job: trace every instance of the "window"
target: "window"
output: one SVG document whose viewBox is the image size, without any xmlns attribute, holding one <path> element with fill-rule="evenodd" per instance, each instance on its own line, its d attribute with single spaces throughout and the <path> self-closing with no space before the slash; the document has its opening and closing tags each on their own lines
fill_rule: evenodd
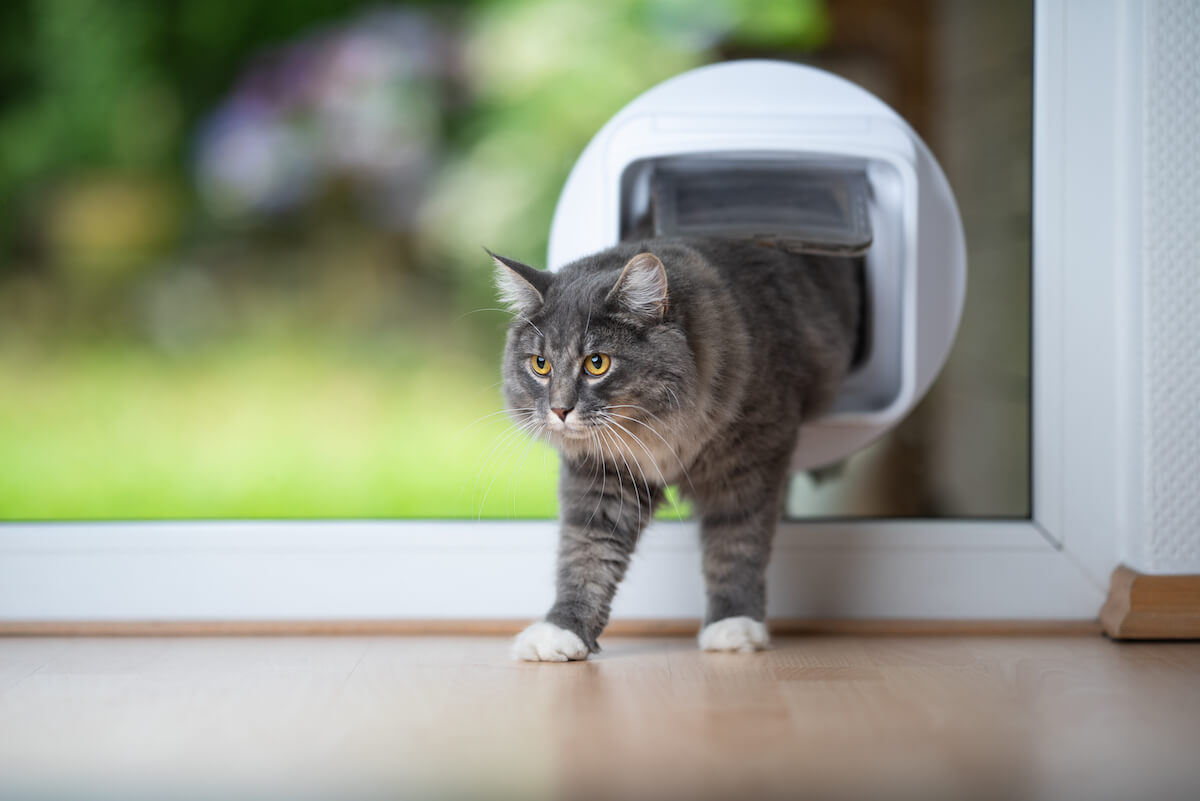
<svg viewBox="0 0 1200 801">
<path fill-rule="evenodd" d="M 222 9 L 192 0 L 175 4 L 61 5 L 32 13 L 33 3 L 13 3 L 0 10 L 0 35 L 30 43 L 0 62 L 0 84 L 12 90 L 0 126 L 0 243 L 0 520 L 252 518 L 526 518 L 554 516 L 555 455 L 513 431 L 500 409 L 498 363 L 503 327 L 483 246 L 541 265 L 553 204 L 574 158 L 604 121 L 637 93 L 680 71 L 714 60 L 762 56 L 803 61 L 842 74 L 881 96 L 916 126 L 945 167 L 963 212 L 969 247 L 969 290 L 959 341 L 941 379 L 911 418 L 832 478 L 795 477 L 788 508 L 790 517 L 1026 517 L 1030 514 L 1029 351 L 1032 7 L 1028 4 L 888 3 L 881 0 L 814 0 L 767 7 L 747 0 L 696 3 L 466 2 L 444 6 L 327 2 Z"/>
<path fill-rule="evenodd" d="M 979 88 L 956 95 L 954 120 L 1000 131 L 1016 119 L 999 113 L 1010 91 L 1027 103 L 1029 86 L 1002 80 L 1004 59 L 961 33 L 963 20 L 1018 49 L 1029 36 L 1028 12 L 1008 4 L 908 3 L 902 20 L 885 3 L 781 3 L 790 25 L 731 3 L 469 3 L 374 17 L 331 0 L 276 5 L 193 2 L 112 4 L 101 13 L 75 2 L 42 8 L 31 0 L 0 5 L 0 175 L 0 457 L 0 631 L 79 630 L 76 624 L 166 621 L 187 630 L 228 630 L 229 621 L 295 622 L 297 631 L 320 630 L 313 621 L 531 618 L 544 612 L 554 588 L 553 461 L 530 447 L 520 479 L 498 467 L 473 478 L 502 422 L 473 420 L 494 408 L 501 323 L 473 310 L 494 305 L 479 242 L 537 263 L 562 178 L 594 129 L 639 90 L 704 59 L 768 55 L 815 60 L 864 84 L 913 118 L 949 173 L 966 219 L 971 282 L 960 342 L 941 382 L 1013 380 L 1009 399 L 1032 393 L 1025 420 L 971 400 L 937 411 L 952 445 L 984 442 L 972 426 L 991 426 L 995 451 L 946 459 L 947 446 L 929 450 L 928 460 L 856 458 L 840 485 L 797 477 L 791 512 L 824 517 L 782 524 L 768 582 L 771 617 L 1093 619 L 1141 500 L 1141 396 L 1139 264 L 1127 246 L 1141 235 L 1143 200 L 1136 182 L 1142 161 L 1143 7 L 1133 4 L 1036 3 L 1033 271 L 1019 243 L 1029 238 L 1028 183 L 1020 135 L 983 156 L 940 134 L 887 88 L 906 64 L 941 85 L 960 78 Z M 703 613 L 695 524 L 664 522 L 648 531 L 614 606 L 615 618 L 694 618 Z M 395 87 L 374 91 L 396 65 L 370 48 L 335 47 L 350 62 L 349 79 L 321 43 L 349 32 L 402 39 L 409 54 L 433 45 L 441 72 L 404 67 Z M 955 77 L 921 60 L 864 55 L 856 68 L 834 40 L 866 35 L 917 54 L 962 53 Z M 403 140 L 438 144 L 375 165 L 360 120 Z M 194 522 L 193 517 L 301 517 L 454 517 L 448 520 Z M 516 48 L 527 30 L 586 31 L 532 51 Z M 839 486 L 865 486 L 878 479 L 887 507 L 863 505 Z M 993 339 L 1029 342 L 1034 357 L 1002 361 Z M 331 72 L 308 84 L 301 64 L 316 51 Z M 547 140 L 525 109 L 561 115 Z M 908 520 L 869 518 L 869 514 L 959 514 L 959 518 Z M 395 116 L 388 103 L 397 95 L 427 116 Z M 953 489 L 1003 472 L 1005 486 Z M 317 102 L 327 81 L 342 86 L 332 107 Z M 1004 197 L 1004 212 L 967 206 Z M 927 430 L 902 428 L 890 436 L 920 439 Z M 898 495 L 916 485 L 922 506 Z"/>
</svg>

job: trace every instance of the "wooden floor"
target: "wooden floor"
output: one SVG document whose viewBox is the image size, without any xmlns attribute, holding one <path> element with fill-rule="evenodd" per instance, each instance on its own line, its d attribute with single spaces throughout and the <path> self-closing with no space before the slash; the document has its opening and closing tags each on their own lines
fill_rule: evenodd
<svg viewBox="0 0 1200 801">
<path fill-rule="evenodd" d="M 685 638 L 604 639 L 604 653 L 584 664 L 517 664 L 507 660 L 507 640 L 492 637 L 132 638 L 0 638 L 0 797 L 9 798 L 571 798 L 1045 799 L 1136 800 L 1200 798 L 1200 643 L 1115 644 L 1098 637 L 813 637 L 783 639 L 770 651 L 754 655 L 702 654 Z"/>
</svg>

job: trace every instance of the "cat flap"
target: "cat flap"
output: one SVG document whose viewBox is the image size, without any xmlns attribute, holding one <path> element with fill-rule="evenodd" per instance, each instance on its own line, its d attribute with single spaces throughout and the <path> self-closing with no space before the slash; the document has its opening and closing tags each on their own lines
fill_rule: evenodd
<svg viewBox="0 0 1200 801">
<path fill-rule="evenodd" d="M 655 236 L 717 236 L 762 239 L 794 251 L 851 256 L 864 254 L 873 242 L 869 207 L 871 187 L 864 169 L 859 165 L 779 159 L 740 159 L 725 157 L 684 156 L 656 160 L 650 179 L 650 208 Z"/>
<path fill-rule="evenodd" d="M 748 238 L 791 250 L 842 256 L 865 273 L 868 346 L 828 411 L 804 423 L 794 464 L 801 469 L 835 462 L 867 445 L 909 413 L 933 381 L 949 353 L 963 308 L 966 280 L 965 238 L 953 193 L 935 158 L 909 125 L 880 99 L 845 79 L 818 69 L 784 62 L 744 60 L 701 67 L 663 82 L 632 101 L 597 133 L 574 166 L 560 196 L 550 234 L 548 264 L 552 270 L 623 241 L 640 242 L 658 236 Z"/>
</svg>

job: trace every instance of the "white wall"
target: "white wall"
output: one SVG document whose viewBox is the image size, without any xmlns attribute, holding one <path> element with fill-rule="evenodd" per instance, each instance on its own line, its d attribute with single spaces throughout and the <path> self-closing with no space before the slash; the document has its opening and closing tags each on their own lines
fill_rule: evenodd
<svg viewBox="0 0 1200 801">
<path fill-rule="evenodd" d="M 1120 58 L 1125 62 L 1127 79 L 1115 88 L 1125 111 L 1118 122 L 1127 158 L 1118 199 L 1126 232 L 1123 239 L 1125 320 L 1132 334 L 1123 372 L 1130 381 L 1121 389 L 1125 410 L 1129 491 L 1123 518 L 1123 562 L 1149 574 L 1200 573 L 1200 190 L 1200 4 L 1192 0 L 1157 0 L 1126 4 Z"/>
</svg>

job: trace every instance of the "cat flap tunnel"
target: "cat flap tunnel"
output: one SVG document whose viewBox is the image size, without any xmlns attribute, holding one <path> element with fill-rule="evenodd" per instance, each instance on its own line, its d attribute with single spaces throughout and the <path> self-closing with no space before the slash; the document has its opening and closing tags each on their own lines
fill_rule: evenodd
<svg viewBox="0 0 1200 801">
<path fill-rule="evenodd" d="M 945 362 L 957 329 L 966 288 L 965 236 L 950 185 L 926 145 L 897 113 L 863 88 L 822 70 L 783 62 L 741 61 L 699 68 L 666 81 L 632 101 L 598 132 L 576 163 L 559 198 L 550 233 L 548 264 L 551 270 L 620 242 L 663 235 L 741 237 L 792 250 L 859 257 L 864 272 L 865 342 L 831 409 L 804 424 L 792 462 L 797 470 L 838 463 L 901 421 L 921 398 Z"/>
</svg>

